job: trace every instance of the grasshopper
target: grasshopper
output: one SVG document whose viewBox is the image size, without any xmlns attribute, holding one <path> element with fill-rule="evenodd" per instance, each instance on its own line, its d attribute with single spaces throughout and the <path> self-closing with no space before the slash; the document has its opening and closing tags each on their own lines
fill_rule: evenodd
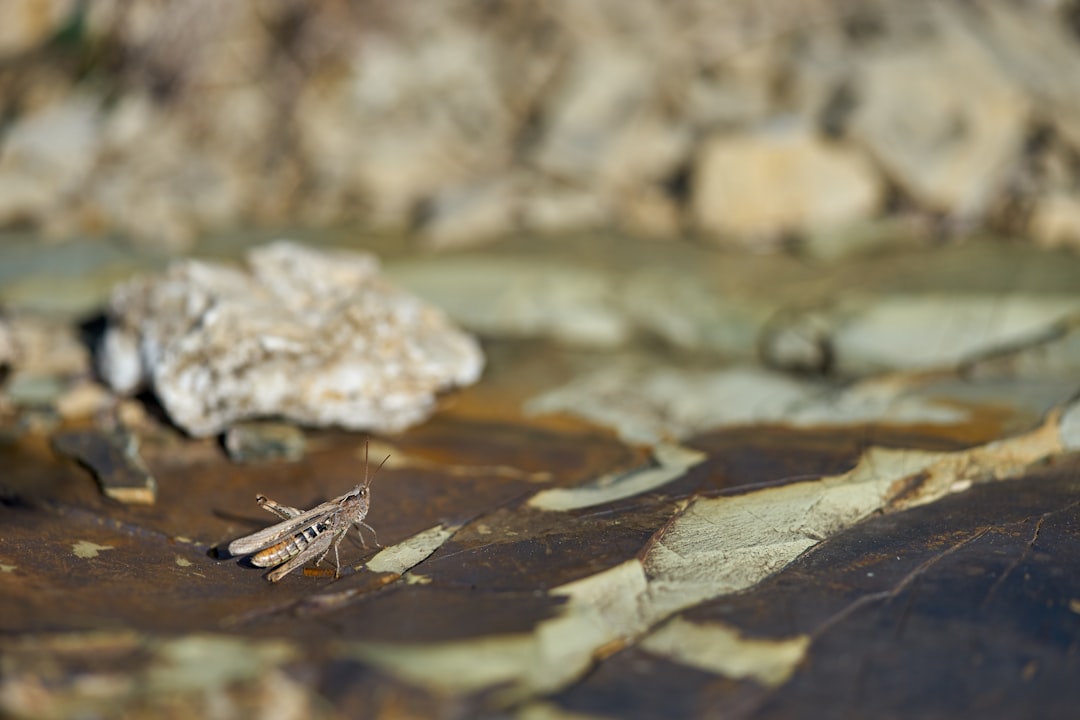
<svg viewBox="0 0 1080 720">
<path fill-rule="evenodd" d="M 370 507 L 370 485 L 375 476 L 389 458 L 385 458 L 373 473 L 368 473 L 368 446 L 365 442 L 365 472 L 363 482 L 350 491 L 307 511 L 280 504 L 262 495 L 256 496 L 259 506 L 284 519 L 279 523 L 231 542 L 227 549 L 232 556 L 251 555 L 250 562 L 257 567 L 277 567 L 266 576 L 270 582 L 276 582 L 317 556 L 315 566 L 319 565 L 333 548 L 335 556 L 335 579 L 340 573 L 339 545 L 354 525 L 364 542 L 361 526 L 371 531 L 378 546 L 378 539 L 373 528 L 364 521 Z"/>
</svg>

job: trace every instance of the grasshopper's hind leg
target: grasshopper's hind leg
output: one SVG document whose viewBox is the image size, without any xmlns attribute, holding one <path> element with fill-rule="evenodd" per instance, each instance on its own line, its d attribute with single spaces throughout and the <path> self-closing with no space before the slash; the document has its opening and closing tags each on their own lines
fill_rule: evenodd
<svg viewBox="0 0 1080 720">
<path fill-rule="evenodd" d="M 257 499 L 259 506 L 283 519 L 289 519 L 301 515 L 304 511 L 289 506 L 283 505 L 264 496 L 258 494 Z"/>
</svg>

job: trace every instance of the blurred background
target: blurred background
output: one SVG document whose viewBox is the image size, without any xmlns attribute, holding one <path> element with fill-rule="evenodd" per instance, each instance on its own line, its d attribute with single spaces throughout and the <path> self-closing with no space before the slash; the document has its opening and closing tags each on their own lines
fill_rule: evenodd
<svg viewBox="0 0 1080 720">
<path fill-rule="evenodd" d="M 1080 3 L 1070 0 L 862 2 L 842 0 L 626 0 L 387 2 L 273 0 L 223 3 L 207 0 L 5 0 L 0 12 L 0 229 L 31 230 L 54 242 L 108 234 L 175 253 L 191 249 L 198 238 L 239 228 L 356 227 L 433 249 L 478 245 L 516 236 L 614 229 L 626 235 L 829 257 L 880 245 L 934 243 L 989 233 L 1043 246 L 1080 245 Z"/>
</svg>

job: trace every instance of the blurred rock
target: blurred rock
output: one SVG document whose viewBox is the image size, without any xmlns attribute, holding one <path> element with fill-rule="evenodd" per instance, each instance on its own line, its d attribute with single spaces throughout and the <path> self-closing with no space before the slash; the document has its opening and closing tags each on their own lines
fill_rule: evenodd
<svg viewBox="0 0 1080 720">
<path fill-rule="evenodd" d="M 22 312 L 11 314 L 0 320 L 0 366 L 8 369 L 4 391 L 8 401 L 16 406 L 46 410 L 50 416 L 56 415 L 56 405 L 73 385 L 86 380 L 91 370 L 90 354 L 78 335 L 75 327 L 66 319 Z"/>
<path fill-rule="evenodd" d="M 1080 250 L 1080 194 L 1072 195 L 1061 193 L 1039 197 L 1034 207 L 1029 226 L 1031 235 L 1037 244 L 1043 247 L 1069 247 Z"/>
<path fill-rule="evenodd" d="M 619 299 L 609 278 L 591 269 L 539 259 L 463 258 L 446 257 L 429 263 L 422 260 L 397 264 L 393 270 L 394 279 L 447 311 L 451 316 L 474 331 L 514 337 L 551 336 L 561 341 L 595 347 L 615 347 L 630 339 L 632 329 L 619 307 Z"/>
<path fill-rule="evenodd" d="M 558 233 L 586 227 L 596 227 L 608 224 L 611 216 L 611 209 L 603 197 L 597 192 L 586 187 L 560 186 L 553 183 L 537 183 L 525 190 L 521 199 L 521 223 L 524 228 L 537 233 Z"/>
<path fill-rule="evenodd" d="M 704 73 L 700 73 L 690 81 L 687 97 L 687 114 L 694 126 L 706 129 L 738 127 L 757 124 L 765 118 L 770 108 L 769 93 L 772 77 L 777 67 L 776 44 L 762 43 L 741 49 L 721 58 Z"/>
<path fill-rule="evenodd" d="M 695 219 L 701 228 L 724 237 L 745 238 L 773 238 L 786 232 L 837 225 L 867 218 L 880 207 L 883 194 L 882 183 L 870 163 L 852 149 L 820 139 L 806 126 L 793 119 L 770 123 L 751 135 L 722 135 L 712 138 L 700 152 L 695 176 L 693 206 Z"/>
<path fill-rule="evenodd" d="M 117 232 L 174 252 L 189 250 L 200 235 L 239 225 L 362 225 L 386 231 L 420 230 L 432 247 L 460 247 L 523 230 L 545 233 L 613 228 L 655 237 L 679 235 L 693 220 L 707 232 L 743 237 L 767 250 L 778 235 L 810 233 L 863 221 L 884 210 L 961 220 L 948 229 L 992 226 L 1001 217 L 993 212 L 1016 191 L 1015 169 L 1029 159 L 1030 139 L 1051 132 L 1074 151 L 1080 148 L 1080 78 L 1064 69 L 1080 64 L 1080 46 L 1059 2 L 1020 6 L 1006 0 L 887 3 L 701 3 L 696 0 L 568 3 L 359 4 L 134 3 L 13 0 L 0 9 L 0 54 L 20 54 L 20 62 L 0 71 L 0 84 L 10 97 L 0 162 L 0 228 L 28 224 L 56 239 Z M 1034 201 L 1080 183 L 1071 164 L 1063 184 L 1036 184 L 1020 193 Z M 782 129 L 769 118 L 801 117 L 804 127 Z M 44 44 L 62 30 L 65 43 Z"/>
<path fill-rule="evenodd" d="M 684 439 L 720 427 L 774 423 L 796 426 L 837 426 L 869 422 L 950 424 L 964 422 L 969 414 L 958 406 L 914 393 L 919 383 L 863 381 L 839 392 L 822 382 L 796 379 L 783 374 L 755 368 L 738 367 L 715 370 L 684 369 L 670 364 L 659 366 L 621 358 L 529 400 L 526 411 L 539 414 L 561 412 L 581 417 L 615 430 L 624 441 L 649 444 L 672 439 Z"/>
<path fill-rule="evenodd" d="M 616 200 L 617 206 L 616 220 L 618 228 L 625 232 L 643 236 L 664 239 L 671 239 L 679 236 L 683 229 L 683 216 L 681 203 L 662 187 L 655 185 L 646 185 L 626 191 Z"/>
<path fill-rule="evenodd" d="M 778 370 L 817 374 L 827 374 L 831 368 L 834 354 L 829 341 L 832 324 L 830 318 L 823 313 L 810 310 L 802 310 L 797 312 L 779 314 L 763 327 L 760 344 L 760 359 L 765 366 Z"/>
<path fill-rule="evenodd" d="M 365 219 L 387 227 L 406 227 L 419 203 L 446 187 L 468 183 L 500 166 L 507 155 L 515 121 L 500 98 L 494 71 L 500 64 L 488 39 L 469 32 L 449 7 L 422 10 L 401 6 L 396 34 L 371 30 L 347 50 L 349 72 L 313 77 L 299 98 L 295 117 L 300 148 L 311 170 L 316 187 L 326 188 L 341 213 L 356 212 L 347 206 L 357 197 L 363 205 Z"/>
<path fill-rule="evenodd" d="M 990 2 L 975 7 L 959 3 L 956 7 L 962 9 L 961 21 L 973 29 L 972 33 L 988 50 L 988 56 L 997 62 L 1002 74 L 1018 87 L 1032 103 L 1040 121 L 1047 122 L 1064 136 L 1074 150 L 1080 151 L 1080 75 L 1072 72 L 1061 72 L 1062 68 L 1076 67 L 1080 62 L 1080 47 L 1074 25 L 1062 20 L 1070 11 L 1064 6 L 1052 2 L 1042 12 L 1031 12 L 1035 8 L 1007 2 Z"/>
<path fill-rule="evenodd" d="M 860 374 L 885 370 L 916 370 L 953 368 L 986 354 L 1031 343 L 1041 343 L 1058 323 L 1080 312 L 1080 299 L 1074 296 L 999 295 L 924 295 L 883 297 L 869 302 L 851 298 L 833 313 L 834 329 L 830 336 L 837 370 L 844 374 Z"/>
<path fill-rule="evenodd" d="M 859 59 L 855 93 L 858 100 L 851 123 L 852 134 L 875 156 L 893 180 L 924 206 L 961 217 L 979 216 L 1003 187 L 1008 172 L 1021 153 L 1031 103 L 999 70 L 989 53 L 967 29 L 951 4 L 932 4 L 932 22 L 893 43 L 883 43 Z"/>
<path fill-rule="evenodd" d="M 112 403 L 112 395 L 102 386 L 95 382 L 85 381 L 66 389 L 56 400 L 57 412 L 63 420 L 79 420 L 93 417 L 108 408 Z"/>
<path fill-rule="evenodd" d="M 621 131 L 631 123 L 647 106 L 654 65 L 649 59 L 627 47 L 600 43 L 583 46 L 568 68 L 562 83 L 546 107 L 543 138 L 535 154 L 535 163 L 540 169 L 554 177 L 579 180 L 594 175 L 606 160 Z"/>
<path fill-rule="evenodd" d="M 9 322 L 6 318 L 0 315 L 0 370 L 9 368 L 15 364 L 16 356 L 16 349 L 13 330 Z"/>
<path fill-rule="evenodd" d="M 907 247 L 915 248 L 925 243 L 928 233 L 927 224 L 914 218 L 893 217 L 868 221 L 859 221 L 842 225 L 812 229 L 802 237 L 799 250 L 808 257 L 825 262 L 837 262 L 845 258 L 877 252 L 895 251 Z"/>
<path fill-rule="evenodd" d="M 1034 378 L 1044 382 L 1051 382 L 1058 379 L 1070 382 L 1080 375 L 1080 313 L 1046 327 L 1044 333 L 1029 342 L 993 349 L 971 360 L 964 368 L 965 377 L 976 379 L 1013 380 L 1017 378 Z"/>
<path fill-rule="evenodd" d="M 15 369 L 38 376 L 50 376 L 68 378 L 88 375 L 91 369 L 90 353 L 78 335 L 77 330 L 67 319 L 26 313 L 8 315 L 7 324 L 10 339 L 15 349 Z"/>
<path fill-rule="evenodd" d="M 512 182 L 508 180 L 493 180 L 488 182 L 459 187 L 452 187 L 438 193 L 426 203 L 421 233 L 427 245 L 437 249 L 446 249 L 484 244 L 507 234 L 515 228 L 517 199 Z"/>
<path fill-rule="evenodd" d="M 34 374 L 27 372 L 15 372 L 6 385 L 5 392 L 8 399 L 14 406 L 45 408 L 52 408 L 65 389 L 64 384 L 61 379 L 54 376 Z"/>
<path fill-rule="evenodd" d="M 75 0 L 7 0 L 0 4 L 0 57 L 15 55 L 41 45 L 60 29 L 63 24 L 69 20 L 76 5 Z"/>
<path fill-rule="evenodd" d="M 241 463 L 252 462 L 283 461 L 296 462 L 304 456 L 306 445 L 305 435 L 301 429 L 284 423 L 260 422 L 244 422 L 233 425 L 225 434 L 224 445 L 230 458 L 235 462 Z"/>
<path fill-rule="evenodd" d="M 401 291 L 379 277 L 377 260 L 369 255 L 346 252 L 320 252 L 285 240 L 250 251 L 247 271 L 194 260 L 176 262 L 163 275 L 139 277 L 115 289 L 110 308 L 111 325 L 104 338 L 101 354 L 101 374 L 114 389 L 130 394 L 144 382 L 152 388 L 175 423 L 194 436 L 218 434 L 237 420 L 278 416 L 309 425 L 337 425 L 352 429 L 397 430 L 425 419 L 433 409 L 436 392 L 477 380 L 484 360 L 476 341 L 451 326 L 440 311 Z"/>
<path fill-rule="evenodd" d="M 21 222 L 40 221 L 82 189 L 90 173 L 100 148 L 101 126 L 97 100 L 73 94 L 66 100 L 17 119 L 3 137 L 0 149 L 0 225 L 9 225 Z"/>
</svg>

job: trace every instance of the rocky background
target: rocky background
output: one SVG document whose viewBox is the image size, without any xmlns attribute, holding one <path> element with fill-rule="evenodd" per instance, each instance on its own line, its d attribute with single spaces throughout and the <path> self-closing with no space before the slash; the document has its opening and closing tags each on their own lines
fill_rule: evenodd
<svg viewBox="0 0 1080 720">
<path fill-rule="evenodd" d="M 509 235 L 603 228 L 656 237 L 689 236 L 761 250 L 799 241 L 817 254 L 911 237 L 924 241 L 991 231 L 1047 245 L 1080 244 L 1080 5 L 1068 0 L 892 3 L 837 0 L 669 0 L 571 0 L 543 3 L 466 0 L 418 3 L 275 0 L 270 2 L 9 0 L 0 6 L 0 228 L 31 227 L 56 238 L 115 233 L 180 252 L 205 233 L 255 225 L 274 227 L 358 224 L 371 230 L 408 231 L 435 248 L 481 243 Z"/>
</svg>

